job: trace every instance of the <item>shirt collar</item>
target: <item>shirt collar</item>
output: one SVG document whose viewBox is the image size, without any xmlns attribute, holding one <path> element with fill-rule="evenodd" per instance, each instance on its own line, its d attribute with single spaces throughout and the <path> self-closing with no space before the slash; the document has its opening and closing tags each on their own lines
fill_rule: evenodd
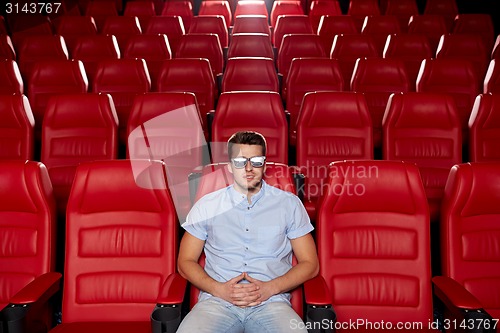
<svg viewBox="0 0 500 333">
<path fill-rule="evenodd" d="M 235 205 L 243 205 L 246 207 L 248 206 L 253 207 L 258 201 L 261 197 L 263 197 L 266 190 L 267 184 L 263 179 L 262 181 L 262 185 L 258 193 L 254 194 L 251 198 L 251 204 L 249 204 L 247 200 L 247 196 L 239 192 L 234 188 L 234 184 L 230 185 L 228 188 L 229 194 L 231 199 Z"/>
</svg>

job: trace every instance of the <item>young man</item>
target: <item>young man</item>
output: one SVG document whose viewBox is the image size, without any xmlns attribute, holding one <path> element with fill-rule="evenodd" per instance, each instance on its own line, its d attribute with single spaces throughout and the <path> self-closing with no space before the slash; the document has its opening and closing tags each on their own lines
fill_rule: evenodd
<svg viewBox="0 0 500 333">
<path fill-rule="evenodd" d="M 198 302 L 182 322 L 177 332 L 187 333 L 198 332 L 217 333 L 308 332 L 300 325 L 290 325 L 301 320 L 290 305 L 290 296 L 288 292 L 316 275 L 319 269 L 315 245 L 310 233 L 313 229 L 303 205 L 296 196 L 266 184 L 264 180 L 266 144 L 263 136 L 255 132 L 237 132 L 228 140 L 229 169 L 234 179 L 233 185 L 202 197 L 193 207 L 183 225 L 186 231 L 181 242 L 178 261 L 179 273 L 201 290 Z M 197 262 L 203 250 L 207 256 L 204 270 Z M 292 267 L 292 251 L 299 262 Z"/>
</svg>

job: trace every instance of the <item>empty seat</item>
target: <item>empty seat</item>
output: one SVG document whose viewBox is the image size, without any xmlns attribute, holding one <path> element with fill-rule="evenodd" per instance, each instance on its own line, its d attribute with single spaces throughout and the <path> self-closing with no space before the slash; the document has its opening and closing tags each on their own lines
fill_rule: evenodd
<svg viewBox="0 0 500 333">
<path fill-rule="evenodd" d="M 366 16 L 376 16 L 381 14 L 380 11 L 379 5 L 377 0 L 350 0 L 347 14 L 353 16 L 357 28 L 360 32 L 364 21 Z"/>
<path fill-rule="evenodd" d="M 256 57 L 239 57 L 228 59 L 225 71 L 223 75 L 221 87 L 221 92 L 234 91 L 270 91 L 279 92 L 279 83 L 274 60 L 270 58 Z"/>
<path fill-rule="evenodd" d="M 222 48 L 227 48 L 229 43 L 228 40 L 228 31 L 227 26 L 225 22 L 224 16 L 220 15 L 213 15 L 209 16 L 197 16 L 193 18 L 191 24 L 188 34 L 194 34 L 213 33 L 218 35 L 220 43 Z"/>
<path fill-rule="evenodd" d="M 408 33 L 413 33 L 424 34 L 428 37 L 431 47 L 434 55 L 435 53 L 440 39 L 443 34 L 449 33 L 449 29 L 446 25 L 444 17 L 440 15 L 432 15 L 428 14 L 426 15 L 415 15 L 410 18 L 408 25 Z"/>
<path fill-rule="evenodd" d="M 165 34 L 151 35 L 142 35 L 135 35 L 130 37 L 123 51 L 123 58 L 128 59 L 140 58 L 145 60 L 146 62 L 152 85 L 151 87 L 152 91 L 157 89 L 156 85 L 158 81 L 159 73 L 164 60 L 172 59 L 172 54 L 167 36 Z"/>
<path fill-rule="evenodd" d="M 363 58 L 378 57 L 378 53 L 372 36 L 359 34 L 352 35 L 348 34 L 335 35 L 330 53 L 330 57 L 338 60 L 343 78 L 344 84 L 344 90 L 351 90 L 350 85 L 353 72 L 356 62 L 358 58 Z"/>
<path fill-rule="evenodd" d="M 484 93 L 500 93 L 500 58 L 498 59 L 492 59 L 490 62 L 484 79 L 483 90 Z"/>
<path fill-rule="evenodd" d="M 355 34 L 359 33 L 355 25 L 354 20 L 351 16 L 347 15 L 341 15 L 331 16 L 327 15 L 321 17 L 318 28 L 317 33 L 320 37 L 323 43 L 326 52 L 329 53 L 331 50 L 333 41 L 336 35 L 347 34 Z"/>
<path fill-rule="evenodd" d="M 204 164 L 204 160 L 208 155 L 204 133 L 201 126 L 200 114 L 195 95 L 191 93 L 181 92 L 170 92 L 166 93 L 151 93 L 138 95 L 134 100 L 131 110 L 127 128 L 128 143 L 127 148 L 128 157 L 132 159 L 152 159 L 161 160 L 165 163 L 170 191 L 179 219 L 184 220 L 191 206 L 189 192 L 188 175 Z"/>
<path fill-rule="evenodd" d="M 318 28 L 321 20 L 321 17 L 325 15 L 332 16 L 337 16 L 342 15 L 342 12 L 338 0 L 332 1 L 315 0 L 311 2 L 309 10 L 308 15 L 310 19 L 314 34 L 318 32 Z"/>
<path fill-rule="evenodd" d="M 397 34 L 401 32 L 399 23 L 396 16 L 390 15 L 381 15 L 379 16 L 370 16 L 366 17 L 363 25 L 361 33 L 371 35 L 377 48 L 379 56 L 382 56 L 387 39 L 388 36 L 392 34 Z"/>
<path fill-rule="evenodd" d="M 480 92 L 480 83 L 473 65 L 470 61 L 463 59 L 425 59 L 422 64 L 416 85 L 416 92 L 425 92 L 446 93 L 452 95 L 455 101 L 460 121 L 462 125 L 462 138 L 464 143 L 468 141 L 467 125 L 475 98 Z"/>
<path fill-rule="evenodd" d="M 500 35 L 498 35 L 495 41 L 491 55 L 491 59 L 496 59 L 500 58 Z"/>
<path fill-rule="evenodd" d="M 444 34 L 441 38 L 436 53 L 436 58 L 440 59 L 443 58 L 451 58 L 466 59 L 472 62 L 475 68 L 478 78 L 480 79 L 484 78 L 489 61 L 489 49 L 487 49 L 480 35 L 476 34 Z"/>
<path fill-rule="evenodd" d="M 305 57 L 303 58 L 294 58 L 291 63 L 290 70 L 286 82 L 286 109 L 290 115 L 290 144 L 295 145 L 297 123 L 303 100 L 305 94 L 309 92 L 320 91 L 343 91 L 343 79 L 337 59 L 321 58 L 311 58 Z"/>
<path fill-rule="evenodd" d="M 410 17 L 415 15 L 419 15 L 419 12 L 416 0 L 387 0 L 386 8 L 385 11 L 385 15 L 393 15 L 397 17 L 402 32 L 407 32 L 408 28 L 408 24 Z"/>
<path fill-rule="evenodd" d="M 0 325 L 4 328 L 4 332 L 46 332 L 51 326 L 51 313 L 47 300 L 58 291 L 61 275 L 55 272 L 55 243 L 56 229 L 55 206 L 50 179 L 45 166 L 39 162 L 20 160 L 22 161 L 0 161 L 1 184 L 0 189 L 0 230 L 2 249 L 0 256 L 0 279 L 2 287 L 0 293 Z"/>
<path fill-rule="evenodd" d="M 69 94 L 52 96 L 48 101 L 42 127 L 42 138 L 41 161 L 46 165 L 53 185 L 59 216 L 64 220 L 67 202 L 77 166 L 84 162 L 97 160 L 116 159 L 118 150 L 118 120 L 111 96 L 106 94 L 84 93 L 82 94 Z"/>
<path fill-rule="evenodd" d="M 233 34 L 246 33 L 261 33 L 269 35 L 271 39 L 271 33 L 267 18 L 265 15 L 238 15 L 240 16 L 235 16 L 233 29 L 232 32 Z"/>
<path fill-rule="evenodd" d="M 102 29 L 100 30 L 101 34 L 108 35 L 114 35 L 116 38 L 121 51 L 123 51 L 128 40 L 131 36 L 141 34 L 142 30 L 138 18 L 134 16 L 109 16 L 104 20 Z"/>
<path fill-rule="evenodd" d="M 181 37 L 176 54 L 175 53 L 176 58 L 207 58 L 210 62 L 214 77 L 222 73 L 224 68 L 224 60 L 222 48 L 217 35 L 215 34 L 186 34 Z"/>
<path fill-rule="evenodd" d="M 170 317 L 179 314 L 186 283 L 176 272 L 177 240 L 178 224 L 173 203 L 168 190 L 163 162 L 155 161 L 112 160 L 90 162 L 80 165 L 77 169 L 67 208 L 66 244 L 62 312 L 62 322 L 49 332 L 54 333 L 87 331 L 115 333 L 120 332 L 151 332 L 151 318 L 156 303 L 171 304 L 163 309 L 174 314 L 163 314 Z"/>
<path fill-rule="evenodd" d="M 1 94 L 0 99 L 0 160 L 33 160 L 34 156 L 34 118 L 32 113 L 30 104 L 26 96 L 19 94 Z"/>
<path fill-rule="evenodd" d="M 316 240 L 321 268 L 320 275 L 305 283 L 305 298 L 311 312 L 330 312 L 319 307 L 332 306 L 338 322 L 360 322 L 353 331 L 393 331 L 398 324 L 404 323 L 408 331 L 439 332 L 428 327 L 433 318 L 429 216 L 424 190 L 417 167 L 410 163 L 387 161 L 344 161 L 332 163 L 328 171 L 329 177 L 316 224 Z M 375 329 L 373 323 L 387 323 Z M 349 329 L 338 329 L 337 332 L 349 332 Z"/>
<path fill-rule="evenodd" d="M 126 132 L 126 128 L 131 107 L 135 96 L 141 93 L 149 92 L 151 83 L 147 68 L 146 63 L 143 59 L 118 59 L 114 60 L 105 60 L 98 62 L 96 72 L 91 91 L 98 93 L 108 93 L 112 96 L 115 106 L 119 121 L 119 134 L 120 142 L 123 146 L 127 143 Z"/>
<path fill-rule="evenodd" d="M 108 59 L 118 59 L 122 56 L 115 36 L 111 35 L 89 35 L 77 38 L 74 47 L 70 52 L 73 59 L 82 61 L 85 68 L 85 71 L 89 80 L 89 85 L 91 86 L 94 79 L 97 68 L 97 62 Z"/>
<path fill-rule="evenodd" d="M 273 44 L 278 51 L 280 49 L 284 35 L 289 34 L 316 34 L 307 15 L 282 15 L 278 17 L 276 25 L 273 34 Z"/>
<path fill-rule="evenodd" d="M 0 94 L 24 94 L 24 82 L 17 64 L 14 60 L 9 59 L 0 60 Z"/>
<path fill-rule="evenodd" d="M 30 77 L 28 78 L 27 95 L 31 105 L 35 119 L 35 136 L 37 140 L 41 137 L 39 131 L 41 128 L 43 119 L 47 103 L 51 96 L 60 94 L 77 93 L 84 93 L 88 91 L 88 82 L 82 62 L 77 60 L 56 60 L 48 61 L 39 61 L 34 64 Z"/>
<path fill-rule="evenodd" d="M 128 1 L 125 3 L 125 7 L 123 15 L 128 16 L 137 17 L 139 21 L 141 28 L 144 29 L 148 25 L 149 21 L 152 17 L 156 15 L 155 4 L 153 1 L 146 1 Z"/>
<path fill-rule="evenodd" d="M 311 219 L 315 220 L 319 200 L 324 192 L 328 174 L 328 166 L 331 162 L 345 160 L 352 160 L 373 159 L 373 140 L 370 114 L 363 94 L 352 92 L 319 91 L 307 93 L 304 97 L 297 124 L 297 169 L 306 177 L 303 189 L 305 207 Z"/>
<path fill-rule="evenodd" d="M 15 15 L 8 15 L 9 34 L 11 35 L 14 45 L 16 49 L 25 42 L 23 40 L 27 37 L 36 35 L 39 36 L 48 36 L 53 35 L 53 28 L 52 24 L 50 20 L 47 16 L 37 15 L 22 12 Z"/>
<path fill-rule="evenodd" d="M 242 15 L 264 15 L 268 22 L 268 12 L 265 1 L 261 0 L 246 0 L 244 1 L 238 1 L 235 10 L 234 16 L 236 17 Z"/>
<path fill-rule="evenodd" d="M 145 34 L 163 34 L 167 35 L 173 56 L 175 56 L 181 36 L 185 34 L 185 31 L 181 16 L 155 16 L 150 19 L 148 24 L 145 28 L 143 32 Z"/>
<path fill-rule="evenodd" d="M 199 9 L 198 16 L 215 15 L 223 15 L 227 30 L 232 24 L 232 13 L 229 2 L 225 0 L 221 1 L 212 0 L 210 1 L 202 1 Z"/>
<path fill-rule="evenodd" d="M 0 59 L 7 59 L 16 60 L 16 53 L 10 37 L 8 34 L 4 34 L 0 35 Z"/>
<path fill-rule="evenodd" d="M 458 8 L 455 0 L 436 0 L 432 1 L 426 1 L 426 2 L 423 14 L 440 15 L 445 19 L 446 25 L 449 31 L 452 29 L 453 23 L 455 18 L 458 13 Z"/>
<path fill-rule="evenodd" d="M 189 31 L 190 26 L 192 20 L 194 16 L 193 12 L 192 3 L 189 1 L 165 1 L 162 11 L 161 16 L 181 16 L 183 25 L 186 32 Z"/>
<path fill-rule="evenodd" d="M 500 164 L 492 162 L 488 163 L 470 163 L 457 165 L 451 170 L 446 187 L 441 220 L 441 252 L 443 276 L 432 278 L 440 294 L 446 295 L 443 299 L 451 307 L 445 314 L 453 314 L 457 309 L 463 313 L 466 321 L 479 323 L 480 321 L 494 323 L 500 319 L 500 303 L 496 296 L 500 274 L 497 252 L 498 236 L 498 218 L 500 214 L 498 210 L 500 200 L 498 188 L 500 169 Z M 451 290 L 462 296 L 458 298 L 443 292 Z M 454 320 L 456 316 L 444 317 L 449 320 Z"/>
<path fill-rule="evenodd" d="M 88 1 L 86 7 L 84 11 L 85 16 L 90 16 L 94 18 L 98 31 L 101 31 L 105 21 L 107 17 L 114 16 L 118 16 L 118 10 L 115 1 Z"/>
<path fill-rule="evenodd" d="M 393 58 L 400 59 L 405 65 L 410 83 L 410 90 L 414 91 L 416 88 L 416 81 L 422 60 L 432 58 L 434 54 L 431 48 L 428 38 L 423 34 L 396 34 L 388 36 L 387 43 L 383 55 L 384 58 Z"/>
<path fill-rule="evenodd" d="M 323 57 L 327 58 L 327 54 L 324 49 L 319 36 L 318 35 L 302 34 L 288 34 L 283 37 L 283 41 L 278 53 L 277 66 L 278 72 L 282 74 L 284 82 L 286 82 L 291 63 L 294 58 L 305 57 Z"/>
<path fill-rule="evenodd" d="M 500 95 L 496 94 L 481 94 L 476 97 L 469 121 L 469 158 L 471 162 L 495 162 L 500 161 L 500 154 L 498 148 L 500 141 Z"/>
<path fill-rule="evenodd" d="M 261 57 L 274 58 L 274 53 L 270 38 L 267 34 L 257 33 L 239 33 L 237 34 L 233 34 L 231 38 L 231 42 L 228 49 L 228 58 L 239 57 Z"/>
<path fill-rule="evenodd" d="M 274 0 L 271 10 L 270 17 L 270 24 L 273 29 L 276 25 L 277 20 L 280 15 L 304 15 L 305 13 L 300 1 L 296 0 Z"/>
<path fill-rule="evenodd" d="M 216 108 L 212 130 L 212 144 L 211 148 L 212 158 L 212 162 L 225 162 L 229 161 L 227 154 L 227 141 L 231 135 L 240 130 L 251 130 L 259 132 L 266 138 L 267 146 L 267 161 L 283 163 L 288 163 L 288 127 L 280 95 L 275 92 L 227 92 L 221 94 Z"/>
<path fill-rule="evenodd" d="M 202 124 L 205 131 L 208 135 L 207 118 L 207 114 L 215 108 L 215 100 L 217 93 L 217 89 L 214 77 L 208 59 L 202 58 L 188 58 L 184 59 L 178 58 L 164 61 L 159 75 L 157 87 L 159 92 L 190 92 L 195 94 L 202 119 Z"/>
<path fill-rule="evenodd" d="M 480 35 L 484 42 L 486 48 L 489 52 L 492 48 L 493 44 L 495 40 L 495 34 L 494 27 L 491 16 L 488 14 L 459 14 L 455 17 L 453 27 L 451 31 L 454 34 L 469 34 L 471 33 Z"/>
<path fill-rule="evenodd" d="M 431 221 L 438 222 L 441 204 L 448 173 L 452 166 L 462 161 L 462 151 L 461 128 L 455 104 L 451 96 L 444 94 L 422 93 L 405 93 L 403 94 L 395 94 L 390 97 L 386 112 L 383 121 L 383 157 L 387 160 L 401 160 L 411 163 L 415 163 L 419 168 L 429 205 Z"/>
<path fill-rule="evenodd" d="M 393 93 L 408 92 L 410 86 L 405 67 L 402 61 L 397 59 L 371 58 L 361 58 L 357 60 L 353 73 L 351 84 L 351 90 L 364 93 L 372 121 L 374 140 L 374 147 L 378 148 L 382 146 L 382 121 L 389 97 Z"/>
<path fill-rule="evenodd" d="M 71 52 L 75 47 L 76 41 L 80 36 L 91 36 L 97 34 L 97 28 L 94 19 L 90 16 L 66 16 L 64 15 L 57 19 L 55 27 L 56 33 L 63 37 L 69 51 L 71 58 L 73 56 Z"/>
</svg>

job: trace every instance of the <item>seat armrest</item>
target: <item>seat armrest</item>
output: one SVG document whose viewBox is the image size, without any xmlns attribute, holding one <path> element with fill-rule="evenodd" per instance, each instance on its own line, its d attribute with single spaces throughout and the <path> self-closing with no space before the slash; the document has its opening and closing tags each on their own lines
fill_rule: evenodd
<svg viewBox="0 0 500 333">
<path fill-rule="evenodd" d="M 43 274 L 38 277 L 14 295 L 10 300 L 10 304 L 23 305 L 38 302 L 44 302 L 46 301 L 59 290 L 62 274 L 55 272 L 49 272 L 44 274 Z"/>
<path fill-rule="evenodd" d="M 482 307 L 481 303 L 469 292 L 461 285 L 458 282 L 451 278 L 443 276 L 437 276 L 432 279 L 434 287 L 434 292 L 436 295 L 450 310 L 454 308 L 473 310 L 481 309 Z"/>
<path fill-rule="evenodd" d="M 305 300 L 307 305 L 322 306 L 331 306 L 332 301 L 330 295 L 329 289 L 324 280 L 322 276 L 319 275 L 309 280 L 304 283 Z"/>
<path fill-rule="evenodd" d="M 319 275 L 314 278 L 305 282 L 304 284 L 306 307 L 306 324 L 309 333 L 330 333 L 335 332 L 336 313 L 334 311 L 331 305 L 332 301 L 329 295 L 331 295 L 328 287 L 322 276 Z"/>
<path fill-rule="evenodd" d="M 181 321 L 181 307 L 186 291 L 187 281 L 177 273 L 172 273 L 164 283 L 160 291 L 160 293 L 157 299 L 157 304 L 150 316 L 152 333 L 174 333 L 176 332 Z"/>
<path fill-rule="evenodd" d="M 186 289 L 187 284 L 187 280 L 182 277 L 178 273 L 174 273 L 169 275 L 162 287 L 159 295 L 157 299 L 157 304 L 170 305 L 181 304 L 183 301 Z"/>
</svg>

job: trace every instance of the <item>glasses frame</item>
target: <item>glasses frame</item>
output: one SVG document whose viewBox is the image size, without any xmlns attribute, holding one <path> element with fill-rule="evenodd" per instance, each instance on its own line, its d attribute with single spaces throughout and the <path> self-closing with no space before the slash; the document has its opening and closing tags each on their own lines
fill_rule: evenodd
<svg viewBox="0 0 500 333">
<path fill-rule="evenodd" d="M 234 168 L 238 169 L 242 169 L 246 167 L 246 166 L 249 161 L 253 168 L 261 168 L 265 166 L 266 158 L 266 156 L 258 156 L 248 157 L 250 158 L 240 156 L 240 157 L 233 158 L 232 157 L 231 162 Z M 237 166 L 235 160 L 239 159 L 242 163 L 244 158 L 245 162 L 242 166 Z M 261 165 L 261 161 L 255 162 L 251 160 L 256 158 L 261 159 L 262 159 L 262 163 Z"/>
</svg>

